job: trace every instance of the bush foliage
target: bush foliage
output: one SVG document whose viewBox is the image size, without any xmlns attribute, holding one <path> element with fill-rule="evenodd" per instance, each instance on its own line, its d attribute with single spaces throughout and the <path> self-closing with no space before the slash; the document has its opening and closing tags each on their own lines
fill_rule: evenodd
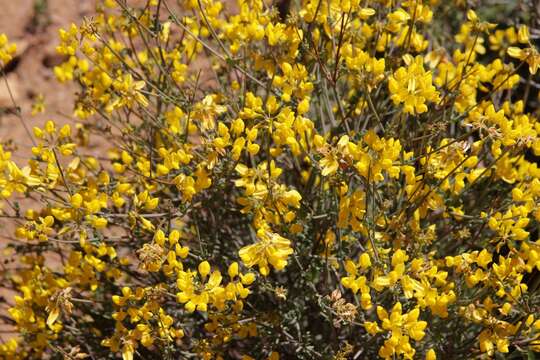
<svg viewBox="0 0 540 360">
<path fill-rule="evenodd" d="M 498 5 L 460 0 L 300 0 L 290 1 L 238 0 L 236 4 L 215 0 L 151 0 L 140 2 L 105 0 L 98 3 L 95 16 L 61 31 L 58 51 L 66 60 L 54 69 L 57 79 L 76 87 L 73 127 L 52 119 L 28 132 L 34 148 L 24 163 L 12 159 L 8 142 L 0 148 L 0 188 L 3 224 L 15 227 L 13 238 L 5 247 L 0 284 L 11 292 L 0 319 L 16 333 L 0 345 L 1 359 L 262 359 L 533 358 L 540 349 L 540 168 L 540 132 L 537 73 L 540 57 L 535 47 L 537 15 L 528 1 Z M 0 39 L 0 62 L 7 65 L 17 48 L 4 35 Z M 88 144 L 100 143 L 100 154 L 89 154 Z M 33 112 L 45 111 L 42 103 L 37 103 Z"/>
</svg>

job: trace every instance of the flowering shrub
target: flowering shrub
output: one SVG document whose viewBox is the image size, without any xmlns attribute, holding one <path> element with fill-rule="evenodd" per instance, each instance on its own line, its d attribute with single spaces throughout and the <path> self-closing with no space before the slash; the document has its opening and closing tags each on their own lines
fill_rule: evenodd
<svg viewBox="0 0 540 360">
<path fill-rule="evenodd" d="M 15 293 L 2 320 L 17 333 L 0 345 L 0 358 L 125 359 L 275 359 L 533 358 L 540 349 L 540 209 L 540 128 L 536 82 L 540 56 L 534 45 L 534 12 L 520 12 L 507 24 L 491 24 L 487 6 L 470 9 L 465 1 L 317 0 L 286 1 L 240 0 L 235 5 L 216 0 L 150 0 L 138 7 L 123 0 L 98 3 L 96 16 L 60 32 L 59 52 L 66 60 L 53 70 L 59 81 L 78 85 L 74 114 L 76 127 L 51 121 L 33 129 L 32 157 L 25 164 L 15 163 L 5 146 L 0 149 L 0 193 L 4 203 L 2 217 L 16 226 L 14 239 L 4 250 L 14 261 L 1 268 L 0 283 Z M 0 61 L 7 63 L 16 49 L 0 36 Z M 97 139 L 109 147 L 98 156 L 90 156 L 84 147 Z M 35 200 L 27 207 L 17 201 L 22 195 Z"/>
</svg>

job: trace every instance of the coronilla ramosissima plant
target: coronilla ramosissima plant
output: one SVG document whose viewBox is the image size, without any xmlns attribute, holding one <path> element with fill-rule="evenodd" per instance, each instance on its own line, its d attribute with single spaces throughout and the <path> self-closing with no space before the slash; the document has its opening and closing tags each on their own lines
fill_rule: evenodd
<svg viewBox="0 0 540 360">
<path fill-rule="evenodd" d="M 487 1 L 472 8 L 471 1 L 379 0 L 239 0 L 235 3 L 215 0 L 149 0 L 145 3 L 107 0 L 98 3 L 95 16 L 61 31 L 58 51 L 66 60 L 53 70 L 58 80 L 78 87 L 72 127 L 59 118 L 32 129 L 33 153 L 26 163 L 13 160 L 7 144 L 0 148 L 0 189 L 3 221 L 17 228 L 5 250 L 0 282 L 9 292 L 1 318 L 15 333 L 0 344 L 1 359 L 375 359 L 535 358 L 540 350 L 540 131 L 538 94 L 540 57 L 535 42 L 540 36 L 532 3 L 507 1 L 508 17 Z M 17 50 L 4 35 L 0 37 L 0 61 L 5 65 Z M 97 142 L 103 152 L 93 157 L 85 147 Z"/>
</svg>

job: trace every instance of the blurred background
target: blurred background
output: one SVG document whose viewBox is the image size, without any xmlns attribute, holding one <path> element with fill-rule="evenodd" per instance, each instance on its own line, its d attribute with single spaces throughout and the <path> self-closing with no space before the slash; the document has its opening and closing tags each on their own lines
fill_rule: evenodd
<svg viewBox="0 0 540 360">
<path fill-rule="evenodd" d="M 45 103 L 48 110 L 47 119 L 54 115 L 55 121 L 70 116 L 72 111 L 72 88 L 58 82 L 53 75 L 53 67 L 60 64 L 64 59 L 55 53 L 55 48 L 58 43 L 58 28 L 67 27 L 72 23 L 79 23 L 84 17 L 92 15 L 95 5 L 95 0 L 0 0 L 0 33 L 5 33 L 11 41 L 17 44 L 17 57 L 4 69 L 15 102 L 21 109 L 23 118 L 30 129 L 36 124 L 42 123 L 45 115 L 30 116 L 32 104 L 42 95 L 45 99 Z M 22 152 L 19 157 L 30 150 L 30 142 L 19 119 L 12 113 L 16 110 L 5 82 L 3 80 L 0 84 L 0 141 L 4 143 L 8 139 L 14 139 L 13 144 L 8 144 Z"/>
</svg>

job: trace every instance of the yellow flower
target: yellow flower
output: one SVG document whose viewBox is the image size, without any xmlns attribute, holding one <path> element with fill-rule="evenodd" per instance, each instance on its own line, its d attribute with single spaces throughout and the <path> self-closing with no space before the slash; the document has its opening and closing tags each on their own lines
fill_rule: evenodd
<svg viewBox="0 0 540 360">
<path fill-rule="evenodd" d="M 202 101 L 196 104 L 193 114 L 193 119 L 197 120 L 201 122 L 201 129 L 204 130 L 215 129 L 217 122 L 216 117 L 221 114 L 227 111 L 227 109 L 225 106 L 217 104 L 217 95 L 207 95 Z"/>
<path fill-rule="evenodd" d="M 409 342 L 409 337 L 416 341 L 420 341 L 425 335 L 424 329 L 428 326 L 426 321 L 419 321 L 420 310 L 416 308 L 405 314 L 402 313 L 402 306 L 399 302 L 394 305 L 389 315 L 386 310 L 380 306 L 377 307 L 377 316 L 382 322 L 382 328 L 390 333 L 390 337 L 379 350 L 379 355 L 385 359 L 389 359 L 396 355 L 398 356 L 403 355 L 408 358 L 412 358 L 415 352 Z"/>
<path fill-rule="evenodd" d="M 120 96 L 108 105 L 108 112 L 123 106 L 130 108 L 136 103 L 140 104 L 141 106 L 145 107 L 149 105 L 147 98 L 141 92 L 146 85 L 145 81 L 134 81 L 132 75 L 128 73 L 112 83 L 113 86 Z"/>
<path fill-rule="evenodd" d="M 509 47 L 507 51 L 509 56 L 513 57 L 525 62 L 529 65 L 529 69 L 530 73 L 534 75 L 538 70 L 540 66 L 540 54 L 536 48 L 532 47 L 524 49 L 521 49 L 517 47 Z"/>
<path fill-rule="evenodd" d="M 0 34 L 0 64 L 3 66 L 12 60 L 13 56 L 16 52 L 17 48 L 16 44 L 12 43 L 9 43 L 8 37 L 4 34 Z"/>
<path fill-rule="evenodd" d="M 290 247 L 291 243 L 290 240 L 270 231 L 267 227 L 261 227 L 257 232 L 257 237 L 259 240 L 256 244 L 249 245 L 240 249 L 239 254 L 242 260 L 247 267 L 252 267 L 257 265 L 261 274 L 265 276 L 269 274 L 269 263 L 276 270 L 283 270 L 287 264 L 287 257 L 292 254 L 294 250 Z"/>
<path fill-rule="evenodd" d="M 432 83 L 432 75 L 430 71 L 425 71 L 423 64 L 423 56 L 417 56 L 416 58 L 407 60 L 409 63 L 407 67 L 400 67 L 389 79 L 389 89 L 391 94 L 391 98 L 395 104 L 404 104 L 404 112 L 412 114 L 419 114 L 428 111 L 427 102 L 435 102 L 439 101 L 439 95 Z"/>
<path fill-rule="evenodd" d="M 177 286 L 179 290 L 177 294 L 177 301 L 184 304 L 186 310 L 190 312 L 197 310 L 206 312 L 209 304 L 220 302 L 222 297 L 226 291 L 220 286 L 222 279 L 221 273 L 217 270 L 212 272 L 208 278 L 210 271 L 210 264 L 205 261 L 199 264 L 199 280 L 195 271 L 181 271 L 178 273 Z"/>
</svg>

